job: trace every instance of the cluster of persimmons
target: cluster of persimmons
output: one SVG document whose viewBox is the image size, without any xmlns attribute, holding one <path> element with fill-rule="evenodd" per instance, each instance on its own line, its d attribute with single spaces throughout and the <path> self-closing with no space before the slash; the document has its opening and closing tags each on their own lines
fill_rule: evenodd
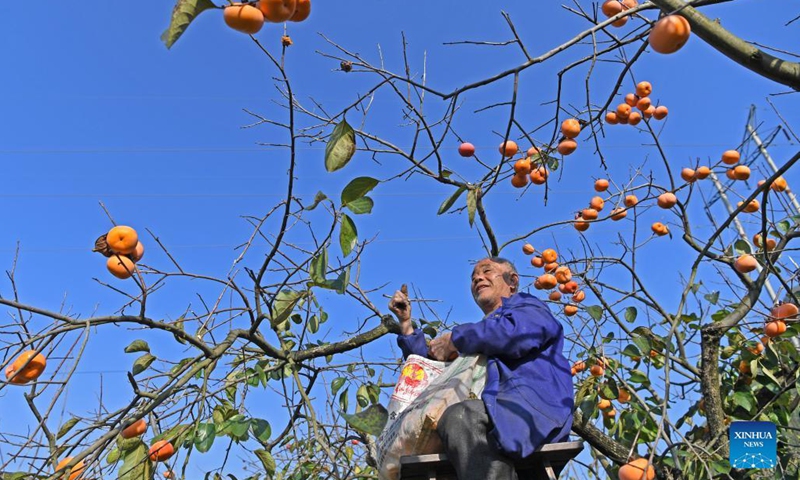
<svg viewBox="0 0 800 480">
<path fill-rule="evenodd" d="M 120 279 L 126 279 L 131 277 L 136 269 L 136 263 L 144 256 L 144 246 L 139 240 L 138 233 L 132 227 L 126 226 L 115 226 L 109 230 L 109 232 L 101 236 L 96 240 L 94 251 L 101 253 L 107 258 L 107 268 L 111 274 Z"/>
<path fill-rule="evenodd" d="M 311 0 L 260 0 L 252 3 L 236 3 L 224 8 L 223 15 L 225 23 L 234 30 L 249 34 L 254 34 L 260 31 L 265 22 L 280 23 L 288 21 L 299 22 L 303 21 L 309 17 L 311 9 Z"/>
<path fill-rule="evenodd" d="M 665 105 L 654 106 L 650 97 L 652 90 L 652 84 L 647 81 L 643 81 L 636 84 L 635 93 L 628 93 L 625 95 L 624 102 L 619 104 L 614 111 L 607 112 L 605 116 L 605 120 L 607 124 L 628 124 L 634 126 L 638 124 L 644 119 L 653 118 L 657 120 L 663 120 L 668 114 L 668 109 Z M 633 110 L 635 107 L 638 111 Z"/>
</svg>

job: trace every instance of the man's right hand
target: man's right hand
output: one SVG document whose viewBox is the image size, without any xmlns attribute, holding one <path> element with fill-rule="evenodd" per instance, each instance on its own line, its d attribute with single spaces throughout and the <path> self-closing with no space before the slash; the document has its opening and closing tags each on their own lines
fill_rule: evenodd
<svg viewBox="0 0 800 480">
<path fill-rule="evenodd" d="M 402 335 L 408 335 L 413 333 L 413 327 L 411 323 L 411 305 L 408 297 L 406 284 L 403 284 L 400 290 L 396 290 L 389 303 L 389 308 L 397 318 L 400 324 Z"/>
</svg>

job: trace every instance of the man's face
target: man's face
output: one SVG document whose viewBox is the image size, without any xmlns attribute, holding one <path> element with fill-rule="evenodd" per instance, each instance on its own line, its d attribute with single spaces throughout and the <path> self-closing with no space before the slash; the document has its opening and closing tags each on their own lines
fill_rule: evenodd
<svg viewBox="0 0 800 480">
<path fill-rule="evenodd" d="M 504 278 L 503 273 L 512 273 L 507 265 L 493 262 L 487 258 L 477 263 L 474 268 L 471 281 L 471 291 L 474 299 L 481 309 L 486 313 L 492 311 L 501 306 L 503 297 L 510 297 L 514 292 L 511 285 Z"/>
</svg>

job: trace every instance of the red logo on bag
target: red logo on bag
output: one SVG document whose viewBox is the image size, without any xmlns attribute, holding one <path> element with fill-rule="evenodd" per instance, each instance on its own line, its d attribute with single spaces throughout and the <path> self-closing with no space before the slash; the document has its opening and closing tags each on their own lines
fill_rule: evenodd
<svg viewBox="0 0 800 480">
<path fill-rule="evenodd" d="M 411 364 L 404 367 L 401 374 L 401 378 L 404 383 L 412 387 L 415 387 L 425 380 L 427 376 L 423 368 L 415 364 Z"/>
</svg>

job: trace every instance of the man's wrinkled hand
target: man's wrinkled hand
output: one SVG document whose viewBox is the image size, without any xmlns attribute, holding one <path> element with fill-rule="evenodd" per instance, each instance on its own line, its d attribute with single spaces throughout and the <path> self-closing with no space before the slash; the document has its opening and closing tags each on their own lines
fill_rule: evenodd
<svg viewBox="0 0 800 480">
<path fill-rule="evenodd" d="M 395 315 L 402 325 L 403 324 L 410 321 L 411 315 L 411 305 L 408 296 L 405 284 L 400 288 L 402 289 L 396 291 L 390 300 L 389 305 L 389 309 Z"/>
<path fill-rule="evenodd" d="M 441 361 L 451 361 L 458 356 L 458 350 L 452 342 L 451 339 L 451 333 L 449 332 L 431 340 L 429 347 L 429 357 Z"/>
</svg>

